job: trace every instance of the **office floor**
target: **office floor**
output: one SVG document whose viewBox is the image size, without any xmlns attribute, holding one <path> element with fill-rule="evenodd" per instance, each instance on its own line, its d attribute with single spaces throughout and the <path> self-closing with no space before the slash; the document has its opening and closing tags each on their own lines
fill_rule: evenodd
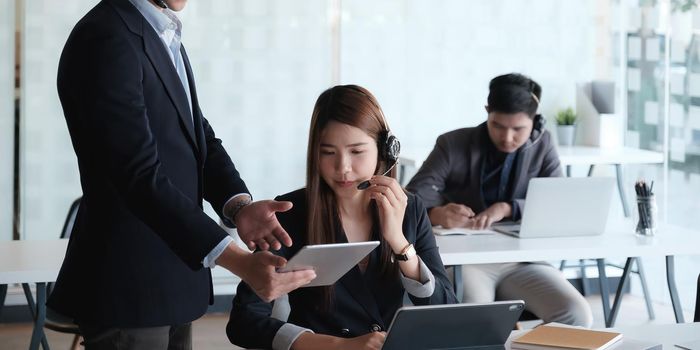
<svg viewBox="0 0 700 350">
<path fill-rule="evenodd" d="M 230 344 L 225 334 L 225 328 L 228 316 L 223 314 L 212 314 L 195 321 L 193 325 L 193 341 L 194 349 L 240 349 Z M 656 315 L 656 320 L 652 321 L 648 320 L 643 298 L 631 295 L 625 295 L 616 326 L 636 325 L 652 323 L 662 324 L 675 322 L 671 306 L 668 304 L 654 303 Z M 32 328 L 30 324 L 0 324 L 0 349 L 23 349 L 28 347 Z M 46 330 L 51 349 L 68 349 L 72 340 L 72 336 Z M 590 296 L 586 298 L 592 306 L 595 322 L 594 327 L 603 327 L 602 314 L 602 309 L 599 296 Z M 695 305 L 686 305 L 685 320 L 692 320 L 692 313 L 690 309 Z M 524 328 L 529 328 L 537 324 L 537 320 L 524 323 Z"/>
</svg>

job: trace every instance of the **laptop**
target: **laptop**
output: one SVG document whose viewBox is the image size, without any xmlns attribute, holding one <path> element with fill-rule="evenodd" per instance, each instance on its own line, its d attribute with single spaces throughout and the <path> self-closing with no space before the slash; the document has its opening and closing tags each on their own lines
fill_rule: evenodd
<svg viewBox="0 0 700 350">
<path fill-rule="evenodd" d="M 458 304 L 402 307 L 397 311 L 387 332 L 383 350 L 408 350 L 412 349 L 433 350 L 502 350 L 508 338 L 525 306 L 523 300 L 503 301 L 479 304 Z"/>
<path fill-rule="evenodd" d="M 605 232 L 615 186 L 615 179 L 610 177 L 592 177 L 570 178 L 559 177 L 557 178 L 532 178 L 529 182 L 525 205 L 520 224 L 509 222 L 497 223 L 491 226 L 493 230 L 521 238 L 599 235 Z"/>
</svg>

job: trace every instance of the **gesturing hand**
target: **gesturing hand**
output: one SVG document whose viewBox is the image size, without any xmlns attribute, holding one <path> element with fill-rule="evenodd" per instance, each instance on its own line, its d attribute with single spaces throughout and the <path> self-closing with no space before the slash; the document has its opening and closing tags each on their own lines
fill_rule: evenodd
<svg viewBox="0 0 700 350">
<path fill-rule="evenodd" d="M 262 250 L 266 250 L 271 247 L 275 250 L 281 249 L 281 243 L 288 247 L 292 245 L 292 240 L 286 231 L 282 227 L 276 217 L 275 213 L 287 211 L 292 208 L 292 202 L 282 202 L 271 200 L 263 200 L 250 203 L 239 210 L 234 219 L 237 227 L 238 234 L 242 241 L 252 250 L 257 247 Z"/>
</svg>

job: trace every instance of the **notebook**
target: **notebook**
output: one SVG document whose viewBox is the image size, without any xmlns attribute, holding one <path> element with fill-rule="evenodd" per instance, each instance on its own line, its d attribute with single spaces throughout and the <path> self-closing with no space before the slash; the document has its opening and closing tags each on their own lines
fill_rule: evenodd
<svg viewBox="0 0 700 350">
<path fill-rule="evenodd" d="M 511 345 L 511 349 L 528 350 L 553 350 L 557 349 L 596 350 L 603 350 L 620 341 L 623 337 L 621 333 L 605 331 L 597 331 L 586 329 L 564 327 L 544 325 L 536 328 L 522 336 L 514 340 Z"/>
<path fill-rule="evenodd" d="M 438 236 L 457 235 L 492 235 L 497 233 L 497 232 L 489 229 L 479 230 L 470 229 L 466 228 L 455 228 L 447 229 L 440 226 L 434 226 L 433 229 L 434 234 Z"/>
</svg>

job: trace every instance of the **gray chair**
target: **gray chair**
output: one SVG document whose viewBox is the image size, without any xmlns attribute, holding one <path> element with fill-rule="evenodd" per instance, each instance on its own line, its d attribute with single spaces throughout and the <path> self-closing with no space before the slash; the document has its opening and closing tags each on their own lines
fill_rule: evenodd
<svg viewBox="0 0 700 350">
<path fill-rule="evenodd" d="M 78 349 L 81 337 L 79 328 L 73 321 L 72 319 L 57 312 L 47 307 L 46 321 L 44 327 L 57 332 L 74 334 L 74 338 L 70 349 Z M 65 220 L 61 233 L 60 238 L 68 238 L 70 237 L 75 220 L 80 204 L 82 198 L 78 198 L 71 205 Z M 48 294 L 50 294 L 52 290 L 53 284 L 51 283 L 47 286 Z"/>
</svg>

